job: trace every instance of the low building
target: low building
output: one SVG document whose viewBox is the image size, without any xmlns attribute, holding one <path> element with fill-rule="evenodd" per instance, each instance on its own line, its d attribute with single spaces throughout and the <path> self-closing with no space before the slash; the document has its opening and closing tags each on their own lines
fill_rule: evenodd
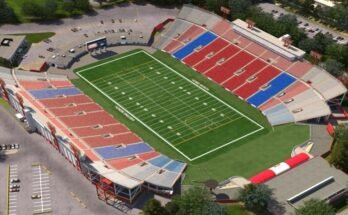
<svg viewBox="0 0 348 215">
<path fill-rule="evenodd" d="M 314 0 L 315 4 L 315 6 L 329 7 L 333 7 L 335 6 L 335 2 L 334 2 L 330 0 Z"/>
<path fill-rule="evenodd" d="M 29 46 L 25 38 L 25 36 L 5 35 L 0 35 L 0 59 L 4 61 L 8 62 L 13 65 L 18 63 L 23 55 L 26 51 Z"/>
<path fill-rule="evenodd" d="M 276 214 L 287 214 L 294 213 L 294 210 L 302 206 L 304 202 L 310 199 L 319 199 L 327 202 L 332 203 L 348 194 L 348 176 L 341 171 L 329 165 L 327 161 L 321 157 L 316 157 L 293 169 L 270 180 L 265 183 L 273 192 L 273 196 L 276 202 L 271 203 L 269 210 Z"/>
</svg>

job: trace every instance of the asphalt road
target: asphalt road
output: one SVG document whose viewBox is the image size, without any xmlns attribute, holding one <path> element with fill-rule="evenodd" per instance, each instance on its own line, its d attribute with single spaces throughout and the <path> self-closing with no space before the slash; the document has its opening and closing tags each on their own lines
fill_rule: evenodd
<svg viewBox="0 0 348 215">
<path fill-rule="evenodd" d="M 88 215 L 96 214 L 100 215 L 119 214 L 125 214 L 107 204 L 97 198 L 95 187 L 81 174 L 61 155 L 41 136 L 35 133 L 29 134 L 24 130 L 23 125 L 19 122 L 7 111 L 0 106 L 0 144 L 19 143 L 20 147 L 18 153 L 9 155 L 4 159 L 0 160 L 0 215 L 5 214 L 6 204 L 6 188 L 7 168 L 10 164 L 14 175 L 20 179 L 20 191 L 16 195 L 12 195 L 11 198 L 15 214 L 22 215 L 32 214 L 35 209 L 40 208 L 41 202 L 30 199 L 34 191 L 36 193 L 41 192 L 39 187 L 41 186 L 44 192 L 50 193 L 44 199 L 44 208 L 52 208 L 52 214 L 77 215 L 81 214 Z M 42 174 L 40 177 L 38 165 L 39 163 Z"/>
<path fill-rule="evenodd" d="M 273 13 L 274 17 L 278 18 L 281 14 L 289 14 L 296 15 L 297 19 L 297 20 L 303 22 L 298 27 L 307 29 L 306 32 L 309 37 L 313 37 L 320 31 L 314 31 L 317 29 L 321 30 L 321 32 L 325 34 L 327 32 L 332 34 L 334 38 L 338 36 L 342 36 L 345 40 L 340 43 L 348 43 L 348 37 L 340 33 L 336 32 L 329 28 L 322 25 L 320 25 L 306 18 L 299 15 L 287 12 L 287 11 L 280 7 L 274 4 L 266 3 L 262 3 L 258 5 L 264 11 L 268 13 L 272 13 L 272 9 L 273 10 L 279 11 L 277 13 Z M 313 28 L 314 32 L 309 32 L 308 30 Z M 307 22 L 309 26 L 304 26 Z"/>
</svg>

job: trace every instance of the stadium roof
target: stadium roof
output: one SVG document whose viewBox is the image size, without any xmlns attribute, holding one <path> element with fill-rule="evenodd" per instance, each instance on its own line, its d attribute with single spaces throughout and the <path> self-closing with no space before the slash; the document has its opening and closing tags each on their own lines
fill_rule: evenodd
<svg viewBox="0 0 348 215">
<path fill-rule="evenodd" d="M 22 43 L 25 38 L 25 36 L 4 35 L 0 35 L 0 58 L 3 58 L 7 60 L 11 60 L 13 56 L 16 52 L 19 47 Z"/>
<path fill-rule="evenodd" d="M 289 171 L 265 183 L 267 185 L 273 190 L 273 194 L 275 198 L 280 204 L 271 204 L 271 210 L 275 212 L 279 210 L 278 205 L 284 206 L 287 213 L 293 212 L 294 208 L 297 208 L 302 205 L 304 201 L 314 198 L 322 200 L 326 200 L 330 198 L 338 192 L 347 189 L 348 176 L 342 172 L 330 166 L 326 160 L 321 157 L 316 157 Z"/>
<path fill-rule="evenodd" d="M 248 25 L 247 23 L 239 19 L 238 19 L 234 21 L 233 22 L 233 28 L 239 33 L 254 41 L 259 44 L 271 49 L 273 51 L 282 56 L 292 60 L 299 59 L 303 57 L 305 53 L 306 52 L 302 50 L 293 46 L 285 47 L 284 46 L 284 42 L 278 38 L 274 36 L 255 27 L 251 29 L 247 27 Z"/>
<path fill-rule="evenodd" d="M 107 168 L 105 164 L 104 163 L 100 161 L 97 161 L 90 164 L 99 174 L 118 184 L 119 185 L 129 188 L 133 188 L 142 184 L 140 181 L 133 179 L 122 174 L 118 172 L 113 170 L 114 169 Z"/>
</svg>

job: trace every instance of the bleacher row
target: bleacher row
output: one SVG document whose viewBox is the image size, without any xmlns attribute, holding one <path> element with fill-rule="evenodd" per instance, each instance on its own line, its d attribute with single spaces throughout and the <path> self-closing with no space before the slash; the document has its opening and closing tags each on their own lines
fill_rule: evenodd
<svg viewBox="0 0 348 215">
<path fill-rule="evenodd" d="M 32 101 L 35 107 L 40 110 L 49 115 L 53 124 L 63 132 L 85 155 L 93 163 L 106 165 L 111 169 L 128 177 L 132 180 L 144 181 L 159 186 L 166 187 L 170 187 L 174 184 L 186 167 L 185 163 L 171 159 L 157 152 L 151 147 L 122 124 L 105 111 L 96 103 L 72 85 L 70 81 L 66 80 L 56 80 L 39 78 L 34 80 L 23 79 L 18 82 L 24 90 L 22 96 Z"/>
<path fill-rule="evenodd" d="M 215 82 L 239 97 L 262 111 L 272 125 L 276 125 L 285 123 L 310 119 L 331 114 L 326 101 L 336 97 L 346 92 L 346 88 L 336 79 L 325 71 L 304 60 L 291 61 L 275 53 L 257 42 L 251 40 L 235 31 L 233 24 L 211 13 L 190 5 L 185 5 L 181 10 L 176 20 L 163 29 L 160 36 L 154 46 L 159 49 L 169 53 L 174 57 Z M 249 25 L 237 19 L 238 24 L 243 23 Z"/>
</svg>

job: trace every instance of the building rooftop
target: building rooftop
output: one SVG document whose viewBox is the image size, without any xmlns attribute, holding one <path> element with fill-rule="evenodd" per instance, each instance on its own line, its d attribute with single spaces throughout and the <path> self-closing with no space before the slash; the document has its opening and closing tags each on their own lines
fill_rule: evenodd
<svg viewBox="0 0 348 215">
<path fill-rule="evenodd" d="M 0 35 L 0 58 L 3 58 L 7 60 L 10 60 L 17 50 L 22 43 L 25 38 L 25 36 L 4 35 Z"/>
<path fill-rule="evenodd" d="M 306 52 L 302 50 L 293 46 L 286 47 L 284 46 L 284 42 L 280 39 L 272 35 L 257 28 L 258 27 L 249 28 L 247 23 L 239 19 L 233 21 L 233 29 L 244 36 L 253 41 L 263 46 L 271 49 L 278 54 L 282 56 L 292 60 L 299 59 L 303 57 L 305 53 Z"/>
<path fill-rule="evenodd" d="M 285 208 L 286 213 L 294 212 L 294 209 L 299 207 L 306 201 L 313 198 L 324 200 L 329 199 L 332 195 L 347 189 L 348 176 L 342 172 L 329 165 L 327 161 L 321 157 L 316 157 L 289 171 L 265 183 L 273 192 L 274 197 L 278 202 L 278 204 L 271 204 L 271 210 L 279 214 L 279 210 L 284 211 Z M 278 206 L 281 205 L 281 208 Z"/>
</svg>

